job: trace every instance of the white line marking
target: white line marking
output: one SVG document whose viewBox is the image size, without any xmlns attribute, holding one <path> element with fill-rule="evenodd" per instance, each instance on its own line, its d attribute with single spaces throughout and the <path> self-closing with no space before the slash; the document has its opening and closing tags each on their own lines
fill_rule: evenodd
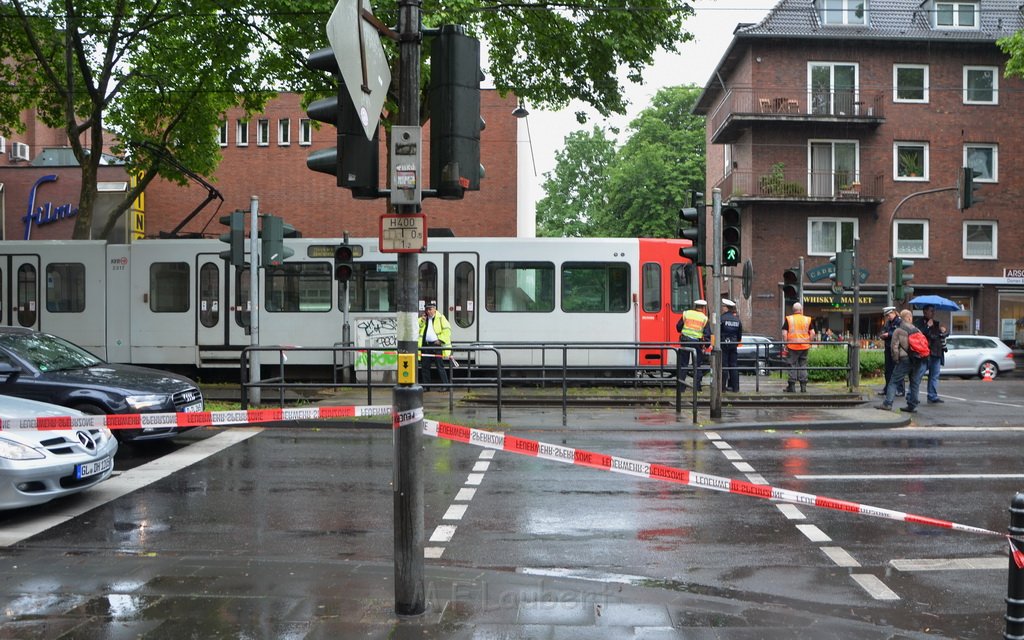
<svg viewBox="0 0 1024 640">
<path fill-rule="evenodd" d="M 488 460 L 493 459 L 495 454 L 495 450 L 491 449 L 484 449 L 480 454 L 479 458 Z"/>
<path fill-rule="evenodd" d="M 157 481 L 262 432 L 262 428 L 249 429 L 233 428 L 203 439 L 146 464 L 112 476 L 102 483 L 83 492 L 73 507 L 60 508 L 59 503 L 50 505 L 52 509 L 45 518 L 35 519 L 16 528 L 5 527 L 0 533 L 0 547 L 12 545 L 52 527 L 70 520 L 84 513 Z"/>
<path fill-rule="evenodd" d="M 742 460 L 742 455 L 738 452 L 734 450 L 725 450 L 721 453 L 729 460 Z"/>
<path fill-rule="evenodd" d="M 485 475 L 481 473 L 470 473 L 467 478 L 465 484 L 470 485 L 480 485 Z"/>
<path fill-rule="evenodd" d="M 454 504 L 449 506 L 446 512 L 442 518 L 442 520 L 461 520 L 465 513 L 469 505 L 465 504 Z"/>
<path fill-rule="evenodd" d="M 821 547 L 821 549 L 838 567 L 861 567 L 860 563 L 855 559 L 846 551 L 840 547 Z"/>
<path fill-rule="evenodd" d="M 721 450 L 732 449 L 731 445 L 724 441 L 720 440 L 716 440 L 711 443 L 716 447 Z"/>
<path fill-rule="evenodd" d="M 885 585 L 880 579 L 873 575 L 869 574 L 851 574 L 851 577 L 873 598 L 877 600 L 900 600 L 899 596 Z"/>
<path fill-rule="evenodd" d="M 890 560 L 890 565 L 897 570 L 906 572 L 923 571 L 970 570 L 1007 570 L 1009 562 L 1006 557 L 974 557 L 976 558 L 934 559 L 896 559 Z"/>
<path fill-rule="evenodd" d="M 765 478 L 759 474 L 755 473 L 750 473 L 745 475 L 751 483 L 761 485 L 767 485 L 769 484 Z"/>
<path fill-rule="evenodd" d="M 721 439 L 720 435 L 716 432 L 712 432 L 708 431 L 710 432 L 705 432 L 705 436 L 710 440 L 717 440 Z"/>
<path fill-rule="evenodd" d="M 795 478 L 803 480 L 918 480 L 941 479 L 1019 479 L 1024 478 L 1024 474 L 848 474 L 846 475 L 796 475 Z"/>
<path fill-rule="evenodd" d="M 456 531 L 457 527 L 456 525 L 438 525 L 430 536 L 429 541 L 432 542 L 450 542 Z"/>
<path fill-rule="evenodd" d="M 471 501 L 475 494 L 476 489 L 468 488 L 462 487 L 464 488 L 460 488 L 454 500 L 459 501 Z"/>
<path fill-rule="evenodd" d="M 445 547 L 424 547 L 424 557 L 433 559 L 440 558 L 445 550 Z"/>
<path fill-rule="evenodd" d="M 786 503 L 779 503 L 775 505 L 783 514 L 787 519 L 794 520 L 800 520 L 807 519 L 805 515 L 799 508 L 792 504 Z"/>
<path fill-rule="evenodd" d="M 486 461 L 478 461 L 474 464 L 473 471 L 476 472 L 486 472 L 489 468 L 490 462 Z"/>
<path fill-rule="evenodd" d="M 810 524 L 800 524 L 795 527 L 802 532 L 811 542 L 827 542 L 832 541 L 830 537 L 822 531 L 815 525 Z"/>
<path fill-rule="evenodd" d="M 745 462 L 733 462 L 734 467 L 741 472 L 748 473 L 756 471 L 749 463 Z"/>
</svg>

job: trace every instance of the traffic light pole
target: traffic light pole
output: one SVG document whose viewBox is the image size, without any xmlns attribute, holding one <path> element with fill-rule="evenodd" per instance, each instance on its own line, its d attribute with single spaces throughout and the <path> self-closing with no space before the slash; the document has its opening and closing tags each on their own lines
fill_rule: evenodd
<svg viewBox="0 0 1024 640">
<path fill-rule="evenodd" d="M 711 354 L 711 369 L 713 373 L 713 379 L 710 392 L 710 417 L 718 419 L 722 414 L 722 363 L 720 313 L 721 306 L 722 244 L 721 188 L 713 188 L 712 193 L 712 216 L 713 258 L 712 265 L 713 273 L 711 298 L 708 302 L 709 320 L 712 324 L 713 344 Z"/>
<path fill-rule="evenodd" d="M 393 489 L 395 607 L 396 614 L 411 616 L 422 614 L 426 611 L 424 577 L 424 509 L 421 446 L 423 423 L 423 388 L 418 384 L 396 384 L 393 391 L 393 427 L 394 466 Z M 420 0 L 398 0 L 399 55 L 399 126 L 419 126 L 420 53 L 422 36 Z M 399 360 L 416 362 L 418 325 L 418 255 L 414 253 L 398 253 L 397 332 Z M 397 214 L 416 214 L 417 205 L 399 205 L 395 207 Z"/>
<path fill-rule="evenodd" d="M 888 222 L 888 232 L 890 241 L 892 244 L 888 262 L 889 268 L 886 293 L 888 306 L 894 306 L 895 302 L 893 298 L 894 285 L 893 272 L 893 260 L 896 254 L 896 241 L 893 235 L 893 227 L 896 216 L 900 208 L 907 202 L 913 199 L 921 196 L 950 191 L 959 191 L 959 186 L 955 186 L 925 190 L 912 193 L 903 198 L 894 208 L 890 215 Z"/>
<path fill-rule="evenodd" d="M 259 225 L 259 197 L 252 194 L 250 205 L 250 264 L 249 268 L 250 286 L 249 314 L 250 326 L 250 344 L 255 347 L 259 346 L 259 311 L 260 305 L 259 284 L 260 246 L 258 229 Z M 249 376 L 248 382 L 252 384 L 259 383 L 261 379 L 259 351 L 255 349 L 250 351 Z M 259 406 L 261 402 L 261 389 L 257 386 L 250 386 L 249 391 L 249 403 L 254 406 Z"/>
</svg>

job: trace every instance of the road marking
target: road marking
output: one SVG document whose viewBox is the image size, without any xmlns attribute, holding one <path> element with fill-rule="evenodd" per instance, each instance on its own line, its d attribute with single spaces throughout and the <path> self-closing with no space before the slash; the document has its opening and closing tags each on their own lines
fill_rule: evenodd
<svg viewBox="0 0 1024 640">
<path fill-rule="evenodd" d="M 846 551 L 840 547 L 821 547 L 822 552 L 826 554 L 838 567 L 861 567 L 860 563 L 855 559 Z"/>
<path fill-rule="evenodd" d="M 708 431 L 710 432 L 705 432 L 705 434 L 706 438 L 713 441 L 722 439 L 721 438 L 721 436 L 716 432 L 712 432 Z"/>
<path fill-rule="evenodd" d="M 749 463 L 745 462 L 733 462 L 734 467 L 741 472 L 747 473 L 751 473 L 755 471 L 755 470 Z"/>
<path fill-rule="evenodd" d="M 491 449 L 484 449 L 480 454 L 479 458 L 487 460 L 493 459 L 495 454 L 495 450 Z"/>
<path fill-rule="evenodd" d="M 720 450 L 732 449 L 731 445 L 724 441 L 720 440 L 715 440 L 711 443 Z"/>
<path fill-rule="evenodd" d="M 765 478 L 759 474 L 755 473 L 746 474 L 749 481 L 754 484 L 765 485 L 769 484 Z"/>
<path fill-rule="evenodd" d="M 1006 570 L 1009 563 L 1007 557 L 990 557 L 961 558 L 947 559 L 940 558 L 934 559 L 896 559 L 890 560 L 889 564 L 899 571 L 907 572 L 930 571 L 963 570 Z"/>
<path fill-rule="evenodd" d="M 483 479 L 484 475 L 483 473 L 470 473 L 467 478 L 465 484 L 477 486 L 480 485 Z"/>
<path fill-rule="evenodd" d="M 795 505 L 787 503 L 779 503 L 775 505 L 783 514 L 787 519 L 794 520 L 801 520 L 806 519 L 805 514 Z"/>
<path fill-rule="evenodd" d="M 461 520 L 465 513 L 469 505 L 467 504 L 451 504 L 441 520 Z"/>
<path fill-rule="evenodd" d="M 441 558 L 444 551 L 446 547 L 424 547 L 424 557 L 427 558 L 436 559 Z"/>
<path fill-rule="evenodd" d="M 793 478 L 804 480 L 919 480 L 942 479 L 1019 479 L 1024 478 L 1024 474 L 845 474 L 843 475 L 797 475 Z"/>
<path fill-rule="evenodd" d="M 795 527 L 802 532 L 807 538 L 813 542 L 828 542 L 832 540 L 831 538 L 815 525 L 811 524 L 800 524 Z"/>
<path fill-rule="evenodd" d="M 438 525 L 430 536 L 429 541 L 432 542 L 450 542 L 456 531 L 457 527 L 456 525 Z"/>
<path fill-rule="evenodd" d="M 722 452 L 726 459 L 731 460 L 742 460 L 742 455 L 738 452 L 734 450 L 723 450 Z"/>
<path fill-rule="evenodd" d="M 478 461 L 474 464 L 473 471 L 476 472 L 486 472 L 489 468 L 490 462 L 486 461 Z"/>
<path fill-rule="evenodd" d="M 873 575 L 869 574 L 851 574 L 851 577 L 873 598 L 877 600 L 900 600 L 899 596 L 885 585 L 880 579 Z"/>
<path fill-rule="evenodd" d="M 468 488 L 464 487 L 460 488 L 454 500 L 459 501 L 471 501 L 475 494 L 476 489 Z"/>
</svg>

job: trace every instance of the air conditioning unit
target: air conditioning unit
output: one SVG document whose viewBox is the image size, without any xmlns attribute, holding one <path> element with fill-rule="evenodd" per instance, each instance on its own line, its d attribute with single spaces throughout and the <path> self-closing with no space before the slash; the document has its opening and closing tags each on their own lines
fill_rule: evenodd
<svg viewBox="0 0 1024 640">
<path fill-rule="evenodd" d="M 12 142 L 10 156 L 11 161 L 28 161 L 30 152 L 29 146 L 27 144 L 16 142 Z"/>
</svg>

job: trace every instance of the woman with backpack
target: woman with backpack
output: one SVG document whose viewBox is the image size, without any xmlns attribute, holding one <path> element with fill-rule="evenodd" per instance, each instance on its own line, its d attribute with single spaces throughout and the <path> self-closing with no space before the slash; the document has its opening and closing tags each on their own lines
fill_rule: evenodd
<svg viewBox="0 0 1024 640">
<path fill-rule="evenodd" d="M 918 404 L 918 395 L 919 387 L 926 365 L 928 349 L 928 340 L 914 324 L 912 311 L 905 309 L 900 312 L 900 325 L 893 331 L 891 343 L 891 354 L 895 365 L 890 381 L 886 386 L 884 403 L 877 408 L 891 411 L 897 387 L 905 378 L 909 379 L 906 389 L 906 412 L 914 413 Z M 922 350 L 925 355 L 921 356 Z"/>
</svg>

